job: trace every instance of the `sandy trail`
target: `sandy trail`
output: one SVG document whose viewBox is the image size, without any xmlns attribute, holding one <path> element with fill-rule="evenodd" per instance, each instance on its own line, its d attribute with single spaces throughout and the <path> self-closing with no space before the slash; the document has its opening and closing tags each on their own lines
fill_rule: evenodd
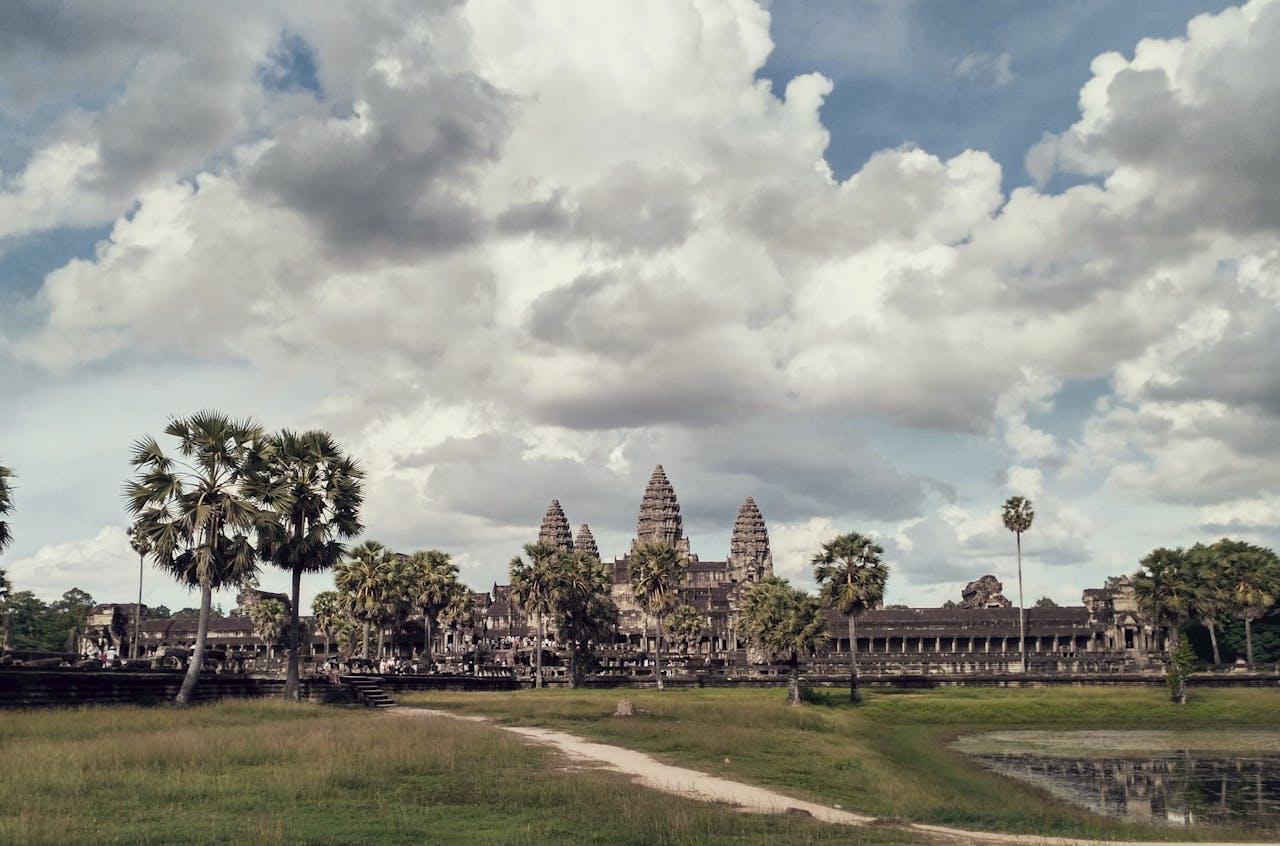
<svg viewBox="0 0 1280 846">
<path fill-rule="evenodd" d="M 653 789 L 698 800 L 726 803 L 747 811 L 761 813 L 806 813 L 823 822 L 857 826 L 878 823 L 876 818 L 796 798 L 768 789 L 661 762 L 644 753 L 584 739 L 570 734 L 545 728 L 499 726 L 484 717 L 468 716 L 432 709 L 395 707 L 381 713 L 398 716 L 440 718 L 484 723 L 518 735 L 530 741 L 554 747 L 573 761 L 592 764 L 634 777 L 637 783 Z M 1100 841 L 991 832 L 978 832 L 924 824 L 882 820 L 879 824 L 890 824 L 925 835 L 931 839 L 953 844 L 1029 844 L 1033 846 L 1093 846 Z M 1277 846 L 1273 843 L 1249 843 L 1215 844 L 1202 841 L 1182 843 L 1171 841 L 1117 841 L 1129 846 Z"/>
</svg>

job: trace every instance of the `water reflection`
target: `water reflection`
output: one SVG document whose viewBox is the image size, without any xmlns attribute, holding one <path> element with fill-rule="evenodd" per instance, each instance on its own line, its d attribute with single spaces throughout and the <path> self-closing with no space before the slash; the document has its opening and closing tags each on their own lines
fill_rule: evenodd
<svg viewBox="0 0 1280 846">
<path fill-rule="evenodd" d="M 974 755 L 985 767 L 1040 787 L 1061 798 L 1100 813 L 1128 817 L 1136 821 L 1190 824 L 1201 822 L 1231 822 L 1263 827 L 1280 825 L 1280 754 L 1251 757 L 1217 757 L 1177 753 L 1168 755 L 1097 759 L 1077 759 L 1019 754 L 998 755 L 984 754 Z"/>
</svg>

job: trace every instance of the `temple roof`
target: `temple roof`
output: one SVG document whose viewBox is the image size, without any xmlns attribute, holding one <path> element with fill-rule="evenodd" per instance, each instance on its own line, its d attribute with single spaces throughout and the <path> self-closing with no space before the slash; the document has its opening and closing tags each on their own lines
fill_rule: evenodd
<svg viewBox="0 0 1280 846">
<path fill-rule="evenodd" d="M 550 504 L 542 521 L 537 543 L 553 547 L 560 551 L 571 551 L 575 548 L 570 525 L 558 500 L 553 499 Z"/>
<path fill-rule="evenodd" d="M 583 523 L 581 526 L 574 542 L 574 548 L 591 556 L 598 560 L 600 557 L 598 548 L 595 540 L 587 524 Z"/>
<path fill-rule="evenodd" d="M 679 506 L 673 487 L 667 478 L 662 465 L 656 465 L 643 497 L 638 520 L 637 539 L 638 543 L 657 542 L 665 542 L 677 547 L 682 538 L 683 529 Z"/>
<path fill-rule="evenodd" d="M 740 556 L 750 558 L 759 562 L 770 556 L 769 535 L 762 515 L 753 498 L 749 496 L 740 508 L 735 522 L 730 545 L 730 560 Z"/>
</svg>

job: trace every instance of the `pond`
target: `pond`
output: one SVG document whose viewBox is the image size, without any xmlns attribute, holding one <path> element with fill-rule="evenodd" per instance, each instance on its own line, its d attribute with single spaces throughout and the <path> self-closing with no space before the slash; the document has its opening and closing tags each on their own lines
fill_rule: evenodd
<svg viewBox="0 0 1280 846">
<path fill-rule="evenodd" d="M 953 746 L 977 759 L 984 767 L 1034 785 L 1058 797 L 1095 812 L 1139 821 L 1186 825 L 1211 822 L 1240 824 L 1265 828 L 1280 826 L 1280 736 L 1273 733 L 1235 732 L 1229 734 L 1152 732 L 1010 732 L 968 736 L 957 740 Z"/>
</svg>

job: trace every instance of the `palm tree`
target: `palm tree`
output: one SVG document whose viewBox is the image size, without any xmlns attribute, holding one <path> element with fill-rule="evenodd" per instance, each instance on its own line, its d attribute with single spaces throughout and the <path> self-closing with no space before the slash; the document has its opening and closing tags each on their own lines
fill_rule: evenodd
<svg viewBox="0 0 1280 846">
<path fill-rule="evenodd" d="M 1021 496 L 1012 496 L 1004 504 L 1002 517 L 1005 527 L 1016 534 L 1017 552 L 1017 567 L 1019 590 L 1019 646 L 1022 671 L 1026 673 L 1027 667 L 1025 640 L 1025 617 L 1021 557 L 1021 534 L 1029 530 L 1035 517 L 1031 501 Z"/>
<path fill-rule="evenodd" d="M 554 557 L 551 587 L 551 603 L 557 631 L 561 640 L 568 645 L 570 662 L 570 688 L 579 688 L 584 678 L 584 657 L 590 654 L 591 644 L 604 638 L 617 627 L 618 613 L 610 595 L 610 581 L 606 570 L 599 558 L 581 550 L 561 552 Z"/>
<path fill-rule="evenodd" d="M 1214 665 L 1221 663 L 1216 628 L 1219 616 L 1230 612 L 1233 602 L 1232 589 L 1226 569 L 1229 559 L 1236 550 L 1228 545 L 1233 544 L 1242 548 L 1248 545 L 1223 539 L 1209 548 L 1198 542 L 1187 551 L 1188 573 L 1192 581 L 1192 606 L 1194 614 L 1209 633 Z"/>
<path fill-rule="evenodd" d="M 1168 651 L 1176 649 L 1181 627 L 1189 618 L 1194 608 L 1194 582 L 1188 570 L 1187 554 L 1182 548 L 1170 549 L 1161 547 L 1152 551 L 1139 562 L 1140 568 L 1132 580 L 1139 608 L 1153 624 L 1169 623 L 1170 629 Z"/>
<path fill-rule="evenodd" d="M 682 604 L 673 609 L 667 619 L 667 628 L 675 636 L 679 637 L 684 653 L 688 655 L 691 642 L 700 635 L 706 622 L 702 614 L 695 608 L 687 604 Z"/>
<path fill-rule="evenodd" d="M 424 620 L 424 650 L 428 668 L 433 663 L 434 631 L 441 614 L 455 599 L 462 587 L 458 579 L 459 569 L 447 553 L 435 549 L 413 552 L 404 563 L 407 597 L 410 605 L 422 613 Z"/>
<path fill-rule="evenodd" d="M 827 621 L 815 599 L 789 585 L 786 581 L 775 576 L 768 576 L 753 584 L 744 595 L 741 611 L 742 630 L 748 639 L 770 660 L 786 659 L 790 667 L 788 690 L 788 702 L 796 707 L 801 704 L 798 664 L 800 655 L 815 655 L 828 643 Z"/>
<path fill-rule="evenodd" d="M 299 610 L 302 573 L 322 572 L 334 568 L 345 552 L 343 541 L 363 531 L 358 515 L 363 499 L 362 489 L 363 471 L 353 458 L 346 456 L 330 434 L 316 429 L 299 434 L 285 429 L 271 438 L 274 449 L 271 459 L 254 475 L 252 492 L 274 512 L 276 519 L 263 534 L 260 552 L 264 559 L 292 574 L 292 584 L 287 667 L 283 698 L 296 701 L 299 697 Z"/>
<path fill-rule="evenodd" d="M 664 690 L 661 666 L 661 654 L 664 629 L 663 620 L 665 613 L 675 606 L 678 600 L 678 591 L 687 579 L 688 560 L 668 542 L 647 542 L 638 545 L 629 559 L 630 579 L 634 598 L 643 611 L 654 616 L 657 624 L 657 634 L 655 654 L 655 669 L 657 690 Z"/>
<path fill-rule="evenodd" d="M 13 506 L 12 485 L 10 481 L 14 475 L 8 467 L 0 464 L 0 518 L 11 512 Z M 12 542 L 12 536 L 7 521 L 0 519 L 0 553 Z"/>
<path fill-rule="evenodd" d="M 342 596 L 347 612 L 363 624 L 362 637 L 362 658 L 369 660 L 369 630 L 372 622 L 384 620 L 386 602 L 394 577 L 394 554 L 379 542 L 370 540 L 348 551 L 347 555 L 335 567 L 335 586 Z"/>
<path fill-rule="evenodd" d="M 542 667 L 542 647 L 545 615 L 552 610 L 552 584 L 555 577 L 554 561 L 557 551 L 554 547 L 544 544 L 526 544 L 523 549 L 528 562 L 517 554 L 509 564 L 511 597 L 524 614 L 536 617 L 537 639 L 535 657 L 535 688 L 543 688 Z"/>
<path fill-rule="evenodd" d="M 168 456 L 152 436 L 134 442 L 130 463 L 138 474 L 125 485 L 126 507 L 134 519 L 134 535 L 149 545 L 153 562 L 185 584 L 201 588 L 201 603 L 194 651 L 176 701 L 180 706 L 189 704 L 195 692 L 203 662 L 213 589 L 244 582 L 256 570 L 253 540 L 264 523 L 264 513 L 243 488 L 252 465 L 269 457 L 270 447 L 259 425 L 249 420 L 234 420 L 216 411 L 200 411 L 188 418 L 172 419 L 163 431 L 177 440 L 180 461 Z"/>
<path fill-rule="evenodd" d="M 253 624 L 255 633 L 267 644 L 269 658 L 283 631 L 293 615 L 279 599 L 263 599 L 252 606 L 249 613 L 250 620 Z"/>
<path fill-rule="evenodd" d="M 150 544 L 138 534 L 134 527 L 130 526 L 127 532 L 130 539 L 131 548 L 139 555 L 139 580 L 138 603 L 135 609 L 131 653 L 131 658 L 135 659 L 139 658 L 139 629 L 142 605 L 143 580 L 145 557 L 150 551 Z"/>
<path fill-rule="evenodd" d="M 1244 621 L 1246 637 L 1246 651 L 1248 666 L 1254 667 L 1252 623 L 1265 616 L 1276 603 L 1277 595 L 1280 591 L 1280 558 L 1270 549 L 1249 544 L 1241 544 L 1242 548 L 1234 550 L 1223 562 L 1227 577 L 1228 590 L 1231 601 L 1231 612 Z M 1213 546 L 1225 543 L 1236 543 L 1224 540 Z"/>
<path fill-rule="evenodd" d="M 820 599 L 847 616 L 851 655 L 850 702 L 857 704 L 861 699 L 858 688 L 856 635 L 856 619 L 862 612 L 874 608 L 882 602 L 889 569 L 882 561 L 883 547 L 864 535 L 855 532 L 836 537 L 830 542 L 823 544 L 822 551 L 813 557 L 814 578 L 821 587 Z"/>
<path fill-rule="evenodd" d="M 350 625 L 351 619 L 347 613 L 343 604 L 341 595 L 336 591 L 325 591 L 316 595 L 312 601 L 312 612 L 316 630 L 322 633 L 325 639 L 325 652 L 326 658 L 331 650 L 331 642 L 345 625 Z"/>
</svg>

